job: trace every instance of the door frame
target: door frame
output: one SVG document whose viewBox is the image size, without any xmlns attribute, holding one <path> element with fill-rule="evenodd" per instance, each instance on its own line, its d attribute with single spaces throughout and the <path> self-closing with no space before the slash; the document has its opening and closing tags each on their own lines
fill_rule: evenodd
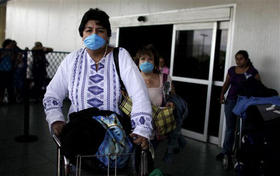
<svg viewBox="0 0 280 176">
<path fill-rule="evenodd" d="M 207 23 L 202 23 L 182 24 L 178 24 L 174 25 L 173 30 L 173 34 L 172 47 L 171 54 L 170 75 L 172 79 L 172 80 L 177 81 L 183 82 L 192 83 L 203 85 L 207 85 L 207 92 L 206 103 L 205 112 L 204 123 L 203 134 L 185 129 L 182 129 L 182 131 L 183 135 L 205 142 L 209 141 L 208 140 L 208 125 L 209 119 L 210 103 L 211 93 L 213 82 L 212 78 L 213 78 L 214 59 L 215 55 L 216 42 L 217 26 L 217 22 L 211 22 Z M 200 29 L 211 29 L 212 31 L 211 49 L 210 54 L 209 71 L 207 80 L 188 78 L 177 77 L 173 75 L 174 62 L 175 52 L 176 35 L 177 31 L 198 30 Z"/>
</svg>

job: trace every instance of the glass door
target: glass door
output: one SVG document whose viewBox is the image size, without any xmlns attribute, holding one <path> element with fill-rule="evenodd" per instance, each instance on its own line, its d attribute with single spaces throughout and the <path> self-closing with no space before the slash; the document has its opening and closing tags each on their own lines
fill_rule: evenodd
<svg viewBox="0 0 280 176">
<path fill-rule="evenodd" d="M 225 55 L 227 40 L 227 31 L 223 31 L 220 27 L 222 23 L 214 22 L 210 23 L 185 24 L 175 25 L 174 24 L 171 60 L 171 75 L 176 93 L 183 97 L 188 102 L 189 108 L 189 116 L 184 120 L 183 127 L 183 134 L 185 135 L 205 142 L 209 140 L 209 135 L 213 136 L 213 143 L 217 143 L 219 135 L 221 114 L 221 106 L 218 100 L 220 91 L 224 77 Z"/>
</svg>

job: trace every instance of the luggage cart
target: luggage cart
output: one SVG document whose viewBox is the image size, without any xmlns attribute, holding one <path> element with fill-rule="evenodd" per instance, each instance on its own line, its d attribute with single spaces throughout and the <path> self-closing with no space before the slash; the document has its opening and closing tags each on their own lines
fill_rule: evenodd
<svg viewBox="0 0 280 176">
<path fill-rule="evenodd" d="M 239 157 L 240 153 L 239 153 L 242 143 L 242 127 L 243 121 L 242 117 L 238 117 L 236 124 L 234 140 L 234 143 L 232 151 L 232 155 L 231 156 L 225 155 L 222 161 L 222 167 L 226 170 L 232 169 L 230 168 L 233 167 L 234 169 L 238 169 L 238 167 L 242 167 L 243 165 L 243 163 L 239 161 Z"/>
<path fill-rule="evenodd" d="M 74 174 L 76 176 L 81 176 L 82 170 L 82 159 L 96 157 L 101 156 L 99 155 L 77 155 L 76 157 L 75 170 L 73 174 L 73 169 L 71 169 L 72 165 L 69 160 L 69 159 L 62 155 L 61 150 L 61 143 L 57 136 L 53 134 L 53 139 L 57 146 L 57 164 L 56 175 L 59 176 L 69 176 Z M 117 167 L 117 160 L 115 160 L 115 165 L 114 169 L 110 168 L 109 162 L 108 165 L 106 169 L 106 175 L 109 176 L 137 176 L 147 176 L 148 174 L 148 159 L 147 152 L 143 150 L 141 152 L 141 158 L 140 163 L 139 170 L 138 174 L 135 169 L 131 171 L 125 171 L 129 173 L 120 173 L 120 175 L 119 175 Z M 132 153 L 116 154 L 112 153 L 112 154 L 103 156 L 114 156 L 118 157 L 124 155 L 130 155 L 130 157 L 134 157 L 136 156 L 132 156 L 136 153 Z M 133 161 L 132 165 L 136 164 Z M 96 175 L 93 173 L 89 174 L 92 175 Z M 113 172 L 113 175 L 110 173 Z"/>
<path fill-rule="evenodd" d="M 274 114 L 269 114 L 270 112 L 266 109 L 272 105 L 261 104 L 257 105 L 249 106 L 246 111 L 246 118 L 239 116 L 238 119 L 236 129 L 232 158 L 225 157 L 223 161 L 223 167 L 229 170 L 230 164 L 228 163 L 232 162 L 232 165 L 238 175 L 245 175 L 249 172 L 254 172 L 253 176 L 254 175 L 261 175 L 264 173 L 265 159 L 265 148 L 269 142 L 267 138 L 271 136 L 271 134 L 267 135 L 264 131 L 268 128 L 274 128 L 278 125 L 273 125 L 269 126 L 268 120 L 264 119 L 265 116 L 260 115 L 263 110 L 265 114 L 270 116 L 274 115 L 279 116 Z M 276 124 L 276 120 L 270 124 Z"/>
</svg>

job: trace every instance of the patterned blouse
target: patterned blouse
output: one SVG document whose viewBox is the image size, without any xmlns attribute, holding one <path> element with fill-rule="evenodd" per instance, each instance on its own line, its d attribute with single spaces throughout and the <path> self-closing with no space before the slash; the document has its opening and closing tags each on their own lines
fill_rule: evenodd
<svg viewBox="0 0 280 176">
<path fill-rule="evenodd" d="M 80 50 L 70 53 L 62 62 L 53 78 L 47 88 L 43 101 L 47 121 L 49 126 L 56 121 L 65 121 L 62 111 L 62 103 L 66 96 L 70 99 L 71 105 L 68 114 L 92 107 L 98 108 L 102 110 L 109 110 L 121 114 L 118 106 L 121 99 L 121 94 L 119 78 L 116 70 L 112 51 L 102 58 L 99 62 L 98 70 L 96 71 L 95 61 L 90 57 L 85 48 L 81 48 Z M 147 89 L 143 79 L 138 69 L 128 52 L 123 48 L 119 48 L 119 59 L 120 75 L 128 93 L 132 100 L 133 104 L 131 116 L 131 122 L 133 130 L 133 133 L 149 138 L 152 131 L 151 105 Z"/>
</svg>

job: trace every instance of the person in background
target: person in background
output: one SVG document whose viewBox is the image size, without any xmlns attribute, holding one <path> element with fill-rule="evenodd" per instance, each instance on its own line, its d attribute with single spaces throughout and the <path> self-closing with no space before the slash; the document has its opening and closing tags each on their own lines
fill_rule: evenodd
<svg viewBox="0 0 280 176">
<path fill-rule="evenodd" d="M 55 75 L 49 84 L 43 100 L 44 109 L 46 114 L 46 119 L 51 129 L 55 135 L 59 136 L 65 124 L 65 118 L 62 113 L 62 104 L 67 95 L 71 102 L 71 106 L 68 114 L 90 108 L 97 108 L 101 110 L 109 110 L 120 114 L 119 105 L 121 98 L 120 80 L 116 71 L 113 54 L 113 47 L 109 46 L 109 40 L 111 36 L 111 29 L 108 15 L 103 11 L 97 9 L 90 9 L 84 14 L 79 27 L 79 33 L 83 42 L 85 47 L 71 53 L 62 61 Z M 152 112 L 147 89 L 139 71 L 128 52 L 123 48 L 119 48 L 119 62 L 120 76 L 129 95 L 132 99 L 133 104 L 131 116 L 132 131 L 131 135 L 134 143 L 140 145 L 144 149 L 148 147 L 148 143 L 153 129 L 151 122 L 152 122 L 151 114 Z"/>
<path fill-rule="evenodd" d="M 163 57 L 159 57 L 159 69 L 162 74 L 166 74 L 169 75 L 169 71 L 170 71 L 168 67 L 166 66 L 165 59 Z"/>
<path fill-rule="evenodd" d="M 35 45 L 32 49 L 33 60 L 32 69 L 32 73 L 34 81 L 34 92 L 35 98 L 39 101 L 40 101 L 45 91 L 45 87 L 47 83 L 47 72 L 46 68 L 48 67 L 49 63 L 46 58 L 46 54 L 53 51 L 53 49 L 52 48 L 44 47 L 41 42 L 35 42 Z"/>
<path fill-rule="evenodd" d="M 158 64 L 159 66 L 159 58 L 158 53 L 152 44 L 150 44 L 145 46 L 141 49 L 137 51 L 135 59 L 135 62 L 138 66 L 141 72 L 142 77 L 143 77 L 145 82 L 148 89 L 150 99 L 153 105 L 159 106 L 173 106 L 175 105 L 171 102 L 166 102 L 167 98 L 166 96 L 170 94 L 171 92 L 171 78 L 165 73 L 161 73 L 160 74 Z"/>
<path fill-rule="evenodd" d="M 228 158 L 231 158 L 234 141 L 234 136 L 237 119 L 237 118 L 233 113 L 232 111 L 237 102 L 237 98 L 240 92 L 243 88 L 243 82 L 247 80 L 248 78 L 252 77 L 260 81 L 260 77 L 258 72 L 254 67 L 252 63 L 249 58 L 248 52 L 244 50 L 240 50 L 235 54 L 235 58 L 236 66 L 234 66 L 230 67 L 227 74 L 226 79 L 223 85 L 220 96 L 220 102 L 221 104 L 225 104 L 225 116 L 226 124 L 225 139 L 224 139 L 222 152 L 217 155 L 216 158 L 218 160 L 222 160 L 226 154 Z M 226 100 L 224 97 L 224 95 L 227 91 L 229 89 Z"/>
<path fill-rule="evenodd" d="M 8 96 L 8 103 L 12 103 L 14 101 L 13 82 L 13 68 L 14 62 L 13 57 L 14 59 L 13 51 L 13 47 L 14 45 L 13 40 L 9 39 L 6 39 L 2 44 L 2 48 L 0 51 L 0 78 L 1 82 L 0 87 L 0 104 L 4 103 L 5 93 L 6 89 L 7 90 Z"/>
<path fill-rule="evenodd" d="M 134 59 L 136 64 L 138 65 L 139 69 L 148 89 L 150 99 L 152 104 L 159 107 L 171 107 L 175 109 L 173 112 L 176 122 L 176 128 L 167 135 L 168 145 L 167 150 L 164 156 L 164 160 L 168 162 L 172 161 L 173 154 L 177 153 L 184 148 L 186 142 L 184 138 L 181 133 L 181 126 L 184 120 L 188 113 L 187 103 L 179 96 L 175 94 L 174 87 L 173 89 L 171 78 L 165 73 L 160 73 L 158 68 L 159 64 L 159 57 L 157 51 L 151 43 L 138 50 Z M 155 137 L 153 141 L 154 148 L 156 148 L 160 140 Z"/>
<path fill-rule="evenodd" d="M 13 39 L 14 57 L 14 72 L 13 81 L 15 97 L 16 102 L 19 103 L 23 101 L 23 94 L 24 84 L 26 73 L 25 74 L 26 69 L 24 59 L 24 51 L 17 46 L 17 42 L 14 40 Z"/>
</svg>

